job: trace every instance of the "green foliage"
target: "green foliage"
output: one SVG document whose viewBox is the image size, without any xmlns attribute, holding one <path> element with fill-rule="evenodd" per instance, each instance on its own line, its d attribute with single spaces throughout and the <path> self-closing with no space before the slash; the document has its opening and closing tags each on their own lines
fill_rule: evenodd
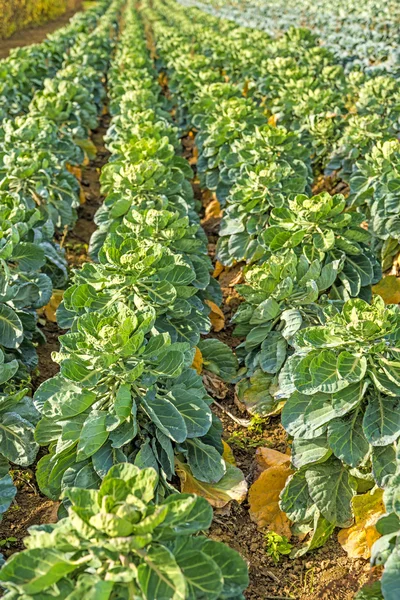
<svg viewBox="0 0 400 600">
<path fill-rule="evenodd" d="M 266 541 L 267 555 L 270 556 L 275 564 L 278 564 L 281 556 L 288 555 L 291 553 L 292 548 L 292 544 L 290 544 L 286 536 L 282 536 L 274 532 L 268 532 L 265 536 Z"/>
<path fill-rule="evenodd" d="M 220 543 L 196 534 L 209 528 L 212 518 L 212 509 L 205 499 L 193 495 L 175 494 L 160 503 L 153 502 L 158 477 L 153 469 L 141 469 L 129 464 L 120 464 L 110 468 L 98 491 L 69 487 L 64 494 L 69 503 L 68 516 L 56 524 L 31 527 L 25 542 L 27 549 L 11 557 L 0 570 L 0 581 L 6 589 L 5 600 L 12 600 L 22 595 L 28 600 L 42 599 L 55 595 L 65 599 L 69 596 L 110 599 L 115 598 L 158 600 L 162 598 L 174 600 L 187 599 L 231 600 L 243 598 L 242 593 L 248 583 L 247 567 L 238 553 Z"/>
<path fill-rule="evenodd" d="M 64 62 L 64 68 L 52 81 L 57 81 L 60 74 L 64 77 L 64 89 L 58 88 L 51 102 L 51 111 L 41 107 L 38 113 L 34 107 L 42 92 L 36 92 L 28 113 L 13 120 L 4 120 L 0 137 L 0 383 L 0 435 L 1 487 L 0 514 L 8 508 L 15 494 L 11 478 L 8 474 L 9 462 L 23 466 L 31 465 L 37 456 L 38 444 L 34 438 L 34 430 L 40 416 L 27 394 L 30 374 L 37 366 L 36 344 L 44 342 L 44 336 L 37 327 L 37 310 L 50 302 L 53 285 L 64 286 L 68 277 L 64 253 L 53 240 L 56 226 L 71 226 L 75 218 L 74 207 L 79 206 L 79 184 L 73 175 L 68 172 L 66 163 L 79 164 L 83 160 L 84 154 L 68 132 L 69 115 L 79 116 L 79 110 L 89 103 L 91 107 L 96 98 L 115 34 L 115 26 L 121 2 L 118 0 L 112 4 L 91 36 L 91 32 L 105 6 L 100 5 L 86 17 L 77 19 L 54 39 L 61 42 L 66 34 L 76 42 L 74 52 L 64 56 L 68 43 L 61 44 L 57 54 L 54 45 L 44 43 L 42 50 L 48 53 L 48 61 L 43 59 L 50 73 Z M 75 103 L 67 111 L 56 112 L 62 104 L 68 77 L 81 87 L 81 104 Z M 10 113 L 27 109 L 28 93 Z M 82 68 L 84 61 L 93 64 L 91 79 Z M 85 59 L 85 45 L 90 36 L 91 43 L 87 45 L 95 60 Z M 40 69 L 34 85 L 39 88 L 45 76 Z M 31 65 L 25 63 L 26 77 L 30 74 Z M 96 126 L 97 117 L 85 126 Z M 95 115 L 101 107 L 94 104 Z M 46 83 L 46 90 L 52 83 Z"/>
<path fill-rule="evenodd" d="M 31 45 L 12 49 L 8 57 L 0 62 L 1 81 L 0 86 L 0 120 L 6 117 L 11 117 L 26 111 L 34 93 L 43 86 L 45 78 L 54 76 L 61 67 L 65 54 L 72 47 L 79 34 L 93 30 L 100 16 L 106 9 L 106 2 L 101 1 L 84 13 L 77 13 L 70 21 L 69 25 L 61 28 L 49 36 L 40 44 Z M 7 16 L 14 18 L 22 14 L 22 10 L 15 7 L 15 0 L 1 3 L 2 13 L 2 25 L 7 24 Z"/>
<path fill-rule="evenodd" d="M 219 482 L 226 473 L 219 420 L 212 416 L 209 398 L 199 375 L 191 368 L 197 343 L 203 354 L 205 367 L 230 380 L 236 372 L 236 361 L 230 349 L 216 340 L 200 341 L 200 334 L 209 332 L 211 326 L 206 298 L 219 302 L 220 292 L 210 276 L 211 262 L 207 254 L 206 238 L 200 227 L 189 179 L 192 172 L 182 157 L 176 155 L 177 133 L 161 108 L 148 108 L 146 93 L 142 98 L 145 105 L 132 103 L 132 90 L 138 89 L 138 82 L 155 75 L 146 59 L 147 54 L 141 28 L 130 11 L 118 58 L 109 78 L 113 110 L 115 114 L 108 138 L 114 156 L 102 173 L 102 187 L 107 196 L 105 207 L 99 210 L 95 220 L 102 224 L 91 248 L 97 263 L 88 263 L 74 275 L 73 285 L 67 290 L 57 314 L 60 325 L 72 330 L 60 338 L 61 348 L 54 358 L 60 365 L 60 374 L 42 384 L 35 394 L 34 401 L 42 416 L 36 431 L 36 441 L 42 445 L 50 445 L 50 453 L 41 459 L 38 466 L 38 482 L 41 489 L 52 498 L 58 498 L 62 490 L 73 484 L 96 488 L 114 462 L 129 461 L 141 467 L 152 466 L 160 473 L 159 494 L 170 492 L 170 483 L 175 473 L 175 456 L 188 464 L 194 477 L 206 483 Z"/>
<path fill-rule="evenodd" d="M 292 463 L 298 470 L 288 482 L 282 496 L 282 507 L 292 520 L 304 522 L 309 520 L 316 506 L 324 518 L 335 525 L 347 526 L 352 520 L 351 499 L 364 480 L 370 485 L 384 486 L 387 480 L 387 461 L 400 432 L 398 413 L 399 379 L 398 343 L 399 313 L 396 306 L 388 308 L 378 296 L 371 306 L 359 299 L 347 301 L 340 312 L 331 307 L 325 310 L 326 325 L 305 328 L 296 335 L 294 342 L 295 352 L 289 359 L 280 375 L 280 394 L 289 396 L 282 411 L 282 424 L 293 438 Z M 296 498 L 293 493 L 297 485 L 301 491 Z"/>
<path fill-rule="evenodd" d="M 350 179 L 351 203 L 368 213 L 369 228 L 374 238 L 374 251 L 381 256 L 383 270 L 389 269 L 392 265 L 394 255 L 398 253 L 400 236 L 398 200 L 399 196 L 400 168 L 400 148 L 398 139 L 377 143 L 366 156 L 364 160 L 358 162 Z"/>
</svg>

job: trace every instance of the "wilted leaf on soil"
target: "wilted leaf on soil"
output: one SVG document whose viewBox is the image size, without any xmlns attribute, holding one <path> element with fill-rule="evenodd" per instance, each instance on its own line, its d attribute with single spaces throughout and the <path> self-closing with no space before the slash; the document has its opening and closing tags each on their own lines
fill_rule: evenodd
<svg viewBox="0 0 400 600">
<path fill-rule="evenodd" d="M 206 498 L 211 505 L 216 508 L 221 508 L 227 505 L 230 501 L 235 500 L 239 503 L 243 502 L 247 494 L 247 483 L 241 470 L 229 463 L 225 463 L 227 468 L 226 473 L 220 481 L 214 484 L 202 482 L 195 479 L 186 465 L 178 461 L 176 463 L 176 471 L 181 481 L 181 491 L 184 493 L 193 493 Z"/>
<path fill-rule="evenodd" d="M 382 279 L 379 283 L 372 287 L 373 293 L 380 295 L 383 299 L 386 304 L 396 304 L 400 303 L 400 279 L 394 275 L 388 275 Z"/>
<path fill-rule="evenodd" d="M 49 302 L 46 306 L 39 310 L 39 314 L 44 314 L 47 320 L 51 322 L 56 323 L 57 321 L 56 316 L 56 312 L 63 298 L 64 290 L 60 290 L 54 289 L 51 297 Z"/>
<path fill-rule="evenodd" d="M 372 545 L 380 536 L 376 529 L 375 525 L 380 516 L 385 513 L 385 508 L 382 499 L 383 491 L 379 489 L 372 494 L 368 493 L 361 495 L 354 496 L 352 500 L 353 509 L 355 517 L 355 524 L 348 528 L 341 530 L 338 535 L 339 542 L 350 558 L 362 558 L 366 559 L 370 558 Z"/>
<path fill-rule="evenodd" d="M 222 212 L 220 204 L 218 200 L 217 199 L 213 199 L 207 206 L 205 210 L 205 217 L 206 219 L 215 218 L 221 218 L 222 216 Z"/>
<path fill-rule="evenodd" d="M 287 478 L 294 472 L 290 469 L 289 462 L 290 458 L 283 454 L 275 451 L 270 451 L 265 453 L 264 459 L 271 465 L 264 470 L 250 488 L 248 498 L 250 509 L 249 513 L 252 520 L 261 528 L 265 527 L 269 530 L 285 536 L 289 539 L 291 538 L 290 522 L 287 516 L 279 507 L 279 500 L 280 494 L 286 483 Z M 283 460 L 285 456 L 287 460 Z"/>
<path fill-rule="evenodd" d="M 81 205 L 85 204 L 86 200 L 85 192 L 84 191 L 81 185 L 80 188 L 80 205 Z"/>
<path fill-rule="evenodd" d="M 224 440 L 222 441 L 224 450 L 223 455 L 225 462 L 234 465 L 236 465 L 236 461 L 231 448 Z"/>
<path fill-rule="evenodd" d="M 278 451 L 265 447 L 259 447 L 256 451 L 256 461 L 259 467 L 260 467 L 264 470 L 271 467 L 275 466 L 284 465 L 288 465 L 291 459 L 290 455 L 282 453 Z"/>
<path fill-rule="evenodd" d="M 223 382 L 221 378 L 213 373 L 207 371 L 207 372 L 202 375 L 204 385 L 209 395 L 215 398 L 220 399 L 224 399 L 227 395 L 228 391 L 228 386 Z"/>
<path fill-rule="evenodd" d="M 67 163 L 66 166 L 67 170 L 77 178 L 80 183 L 82 180 L 82 169 L 80 166 L 72 165 L 71 165 Z"/>
<path fill-rule="evenodd" d="M 215 303 L 210 300 L 206 300 L 205 303 L 210 307 L 211 311 L 209 317 L 211 321 L 214 331 L 217 332 L 221 331 L 225 325 L 225 317 L 222 311 Z"/>
<path fill-rule="evenodd" d="M 218 278 L 219 275 L 223 272 L 225 268 L 224 265 L 217 260 L 215 264 L 213 275 L 214 278 Z"/>
</svg>

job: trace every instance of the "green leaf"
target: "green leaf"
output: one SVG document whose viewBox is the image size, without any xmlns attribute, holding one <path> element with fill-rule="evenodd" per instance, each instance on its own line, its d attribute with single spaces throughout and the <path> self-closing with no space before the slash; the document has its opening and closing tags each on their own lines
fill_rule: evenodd
<svg viewBox="0 0 400 600">
<path fill-rule="evenodd" d="M 35 548 L 18 553 L 13 555 L 0 572 L 0 581 L 14 583 L 22 591 L 27 594 L 38 594 L 47 589 L 67 575 L 77 569 L 77 564 L 73 561 L 67 559 L 64 554 L 54 549 L 48 548 Z"/>
<path fill-rule="evenodd" d="M 314 508 L 313 502 L 309 493 L 308 483 L 305 476 L 305 470 L 301 471 L 297 471 L 288 478 L 285 486 L 281 493 L 280 500 L 280 507 L 292 521 L 296 522 L 309 520 L 311 518 Z"/>
<path fill-rule="evenodd" d="M 385 446 L 390 444 L 397 440 L 400 434 L 400 399 L 382 395 L 379 391 L 369 397 L 363 420 L 363 428 L 365 436 L 369 443 L 373 446 Z"/>
<path fill-rule="evenodd" d="M 336 457 L 352 467 L 356 467 L 362 463 L 369 451 L 370 446 L 364 435 L 362 421 L 361 410 L 355 410 L 354 412 L 339 419 L 335 419 L 330 422 L 328 426 L 328 441 L 329 445 Z"/>
<path fill-rule="evenodd" d="M 211 600 L 215 600 L 219 598 L 223 587 L 223 580 L 222 573 L 213 559 L 204 553 L 198 550 L 190 551 L 180 552 L 176 557 L 177 562 L 186 580 L 190 597 L 194 598 L 201 597 Z"/>
<path fill-rule="evenodd" d="M 355 494 L 355 483 L 353 478 L 349 474 L 345 466 L 335 459 L 331 459 L 328 461 L 308 468 L 305 475 L 308 485 L 310 495 L 321 513 L 329 522 L 337 526 L 343 527 L 347 527 L 351 524 L 353 517 L 351 503 L 352 498 Z"/>
<path fill-rule="evenodd" d="M 77 448 L 77 460 L 80 461 L 90 457 L 98 451 L 108 439 L 109 434 L 106 428 L 106 423 L 107 413 L 102 411 L 93 411 L 87 418 L 83 424 Z"/>
<path fill-rule="evenodd" d="M 212 414 L 208 405 L 192 393 L 184 388 L 175 387 L 169 394 L 168 397 L 172 403 L 177 409 L 183 418 L 185 422 L 188 438 L 201 437 L 207 433 L 211 426 L 212 422 Z"/>
<path fill-rule="evenodd" d="M 385 564 L 385 566 L 381 581 L 382 592 L 385 600 L 397 600 L 400 587 L 400 550 L 397 546 L 395 546 Z"/>
<path fill-rule="evenodd" d="M 0 521 L 4 512 L 8 509 L 16 495 L 17 491 L 10 476 L 8 474 L 0 477 Z"/>
<path fill-rule="evenodd" d="M 300 438 L 293 440 L 292 447 L 292 464 L 298 469 L 304 466 L 312 463 L 319 462 L 329 457 L 331 453 L 327 440 L 326 435 L 321 436 L 310 440 Z"/>
<path fill-rule="evenodd" d="M 76 384 L 64 378 L 60 374 L 42 383 L 36 391 L 34 397 L 35 405 L 42 414 L 44 416 L 50 419 L 61 420 L 73 417 L 87 410 L 96 400 L 96 393 L 81 388 Z"/>
<path fill-rule="evenodd" d="M 186 585 L 184 576 L 171 553 L 166 547 L 153 545 L 149 548 L 143 557 L 143 563 L 138 566 L 138 581 L 142 592 L 146 600 L 183 600 L 187 599 L 186 590 Z"/>
<path fill-rule="evenodd" d="M 312 379 L 312 385 L 316 391 L 327 393 L 334 393 L 348 386 L 348 381 L 342 378 L 340 371 L 340 365 L 339 363 L 340 355 L 338 359 L 335 353 L 329 350 L 323 350 L 310 362 L 310 371 Z M 348 365 L 344 364 L 343 370 L 347 372 Z"/>
<path fill-rule="evenodd" d="M 9 460 L 21 466 L 29 466 L 35 459 L 39 447 L 34 438 L 34 426 L 28 421 L 15 412 L 10 412 L 1 414 L 0 429 L 0 452 Z"/>
<path fill-rule="evenodd" d="M 7 348 L 16 349 L 21 343 L 23 339 L 23 326 L 17 314 L 8 306 L 4 304 L 0 304 L 0 344 Z"/>
<path fill-rule="evenodd" d="M 287 342 L 282 336 L 280 332 L 270 332 L 261 345 L 261 350 L 259 356 L 259 363 L 261 368 L 264 372 L 273 374 L 279 372 L 286 358 L 286 354 Z"/>
<path fill-rule="evenodd" d="M 187 440 L 184 445 L 187 450 L 188 454 L 187 460 L 194 477 L 199 480 L 204 482 L 217 483 L 224 475 L 226 471 L 225 463 L 222 457 L 219 453 L 213 446 L 206 444 L 199 439 L 195 439 L 191 440 Z"/>
<path fill-rule="evenodd" d="M 236 358 L 231 349 L 221 341 L 216 339 L 205 339 L 198 342 L 198 347 L 202 354 L 204 367 L 205 369 L 210 371 L 221 377 L 225 381 L 229 382 L 236 375 L 238 363 Z"/>
<path fill-rule="evenodd" d="M 335 528 L 335 524 L 330 522 L 320 514 L 321 513 L 317 510 L 314 516 L 314 525 L 312 533 L 310 534 L 306 543 L 298 549 L 291 553 L 291 558 L 297 558 L 304 555 L 308 552 L 324 545 L 332 534 Z"/>
<path fill-rule="evenodd" d="M 240 594 L 249 585 L 249 579 L 246 565 L 240 555 L 230 547 L 207 538 L 201 550 L 215 561 L 222 573 L 223 581 L 223 588 L 220 596 L 221 600 L 228 600 Z"/>
<path fill-rule="evenodd" d="M 26 242 L 21 242 L 13 248 L 12 260 L 18 262 L 19 269 L 22 271 L 38 271 L 46 262 L 45 252 L 40 246 L 34 243 Z"/>
<path fill-rule="evenodd" d="M 178 410 L 167 397 L 162 398 L 154 394 L 148 393 L 146 398 L 142 398 L 141 401 L 144 408 L 150 418 L 157 427 L 168 437 L 177 442 L 183 442 L 187 437 L 187 431 L 185 421 L 183 417 Z"/>
</svg>

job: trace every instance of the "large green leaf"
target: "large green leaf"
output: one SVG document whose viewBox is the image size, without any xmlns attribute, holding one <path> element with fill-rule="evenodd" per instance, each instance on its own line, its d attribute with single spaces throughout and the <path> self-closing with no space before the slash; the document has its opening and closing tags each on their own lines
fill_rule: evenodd
<svg viewBox="0 0 400 600">
<path fill-rule="evenodd" d="M 385 600 L 398 600 L 400 585 L 400 549 L 395 546 L 385 564 L 384 571 L 382 577 L 381 584 L 383 595 Z"/>
<path fill-rule="evenodd" d="M 358 466 L 365 458 L 369 451 L 369 443 L 366 439 L 363 431 L 361 410 L 357 410 L 341 418 L 332 420 L 328 426 L 328 442 L 336 457 L 352 467 Z"/>
<path fill-rule="evenodd" d="M 185 422 L 188 438 L 201 437 L 207 433 L 211 426 L 212 420 L 212 416 L 211 411 L 207 404 L 192 393 L 184 388 L 180 388 L 177 386 L 169 393 L 168 398 L 181 414 Z"/>
<path fill-rule="evenodd" d="M 79 461 L 90 457 L 98 451 L 107 440 L 109 435 L 106 426 L 107 413 L 103 411 L 93 411 L 86 419 L 81 430 L 77 450 L 77 460 Z"/>
<path fill-rule="evenodd" d="M 8 412 L 1 415 L 0 430 L 0 452 L 10 461 L 22 466 L 27 466 L 33 462 L 35 458 L 39 447 L 34 438 L 34 426 L 28 421 L 15 412 Z"/>
<path fill-rule="evenodd" d="M 347 527 L 351 524 L 353 517 L 351 502 L 352 498 L 355 494 L 356 487 L 354 479 L 350 476 L 346 468 L 339 460 L 333 459 L 329 459 L 328 461 L 308 468 L 305 475 L 308 485 L 309 493 L 322 515 L 332 524 L 342 527 Z"/>
<path fill-rule="evenodd" d="M 385 396 L 378 391 L 370 395 L 363 419 L 363 428 L 365 436 L 372 446 L 384 446 L 393 443 L 400 435 L 400 398 Z"/>
<path fill-rule="evenodd" d="M 0 522 L 3 514 L 9 507 L 13 500 L 16 495 L 17 491 L 10 476 L 8 474 L 0 477 Z"/>
<path fill-rule="evenodd" d="M 83 412 L 95 402 L 96 398 L 95 393 L 81 388 L 76 384 L 60 375 L 56 376 L 42 383 L 36 391 L 34 397 L 35 406 L 39 409 L 42 415 L 50 419 L 55 419 L 59 420 L 72 417 Z"/>
<path fill-rule="evenodd" d="M 8 348 L 16 349 L 21 343 L 23 339 L 23 327 L 21 322 L 15 311 L 5 304 L 0 304 L 0 344 Z"/>
<path fill-rule="evenodd" d="M 226 471 L 225 463 L 222 457 L 216 449 L 212 446 L 203 442 L 199 439 L 194 439 L 185 441 L 185 448 L 187 449 L 188 457 L 188 463 L 195 478 L 204 482 L 217 483 L 224 475 Z"/>
<path fill-rule="evenodd" d="M 138 566 L 138 581 L 144 597 L 148 600 L 158 600 L 162 598 L 166 600 L 186 600 L 187 596 L 187 589 L 184 576 L 176 562 L 173 555 L 167 548 L 157 545 L 152 545 L 143 556 L 143 563 Z"/>
<path fill-rule="evenodd" d="M 15 582 L 21 590 L 28 594 L 39 594 L 76 569 L 77 565 L 74 561 L 68 560 L 63 553 L 51 548 L 36 548 L 31 550 L 27 550 L 22 553 L 14 554 L 0 572 L 0 581 L 8 581 Z"/>
<path fill-rule="evenodd" d="M 229 382 L 236 375 L 237 369 L 237 360 L 231 349 L 221 341 L 216 339 L 206 339 L 199 342 L 198 347 L 202 354 L 203 360 L 204 368 L 220 376 L 224 380 Z"/>
<path fill-rule="evenodd" d="M 163 398 L 160 397 L 155 394 L 148 394 L 146 398 L 142 398 L 142 403 L 145 410 L 156 426 L 168 437 L 177 442 L 183 442 L 187 436 L 187 431 L 185 421 L 183 417 L 178 410 L 167 397 Z"/>
<path fill-rule="evenodd" d="M 182 552 L 176 556 L 177 563 L 182 571 L 187 583 L 189 596 L 194 598 L 203 597 L 212 600 L 218 599 L 222 590 L 224 581 L 220 570 L 214 560 L 206 554 L 198 550 L 191 550 Z"/>
</svg>

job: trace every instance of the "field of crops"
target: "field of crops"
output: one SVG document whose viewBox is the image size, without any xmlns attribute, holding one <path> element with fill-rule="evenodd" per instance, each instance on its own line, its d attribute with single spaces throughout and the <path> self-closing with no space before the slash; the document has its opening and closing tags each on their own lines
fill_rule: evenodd
<svg viewBox="0 0 400 600">
<path fill-rule="evenodd" d="M 399 4 L 394 1 L 260 0 L 97 0 L 41 43 L 13 50 L 0 66 L 0 598 L 18 600 L 400 600 L 400 177 Z"/>
</svg>

